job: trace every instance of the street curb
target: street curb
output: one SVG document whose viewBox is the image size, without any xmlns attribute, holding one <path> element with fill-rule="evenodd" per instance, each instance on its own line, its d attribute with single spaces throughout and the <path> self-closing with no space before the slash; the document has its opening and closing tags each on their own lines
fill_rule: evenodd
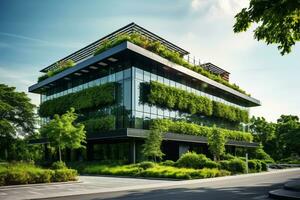
<svg viewBox="0 0 300 200">
<path fill-rule="evenodd" d="M 108 188 L 97 190 L 91 190 L 86 192 L 82 192 L 77 194 L 73 192 L 72 194 L 66 194 L 62 196 L 61 195 L 44 197 L 42 198 L 29 198 L 33 200 L 42 199 L 48 199 L 61 197 L 72 196 L 86 195 L 93 194 L 97 194 L 115 192 L 133 191 L 141 189 L 152 189 L 166 187 L 182 186 L 187 185 L 199 183 L 206 183 L 221 180 L 230 180 L 242 178 L 246 177 L 250 177 L 264 175 L 280 174 L 281 173 L 296 171 L 300 170 L 300 168 L 294 168 L 292 169 L 285 169 L 268 172 L 255 173 L 251 174 L 246 174 L 229 176 L 201 179 L 188 180 L 169 182 L 161 183 L 157 183 L 145 185 L 133 186 L 128 186 L 116 188 Z"/>
<path fill-rule="evenodd" d="M 59 182 L 44 183 L 28 184 L 14 185 L 0 186 L 0 191 L 4 189 L 15 189 L 27 187 L 38 186 L 56 185 L 69 184 L 79 183 L 83 183 L 84 182 L 77 180 L 79 181 L 75 181 Z"/>
</svg>

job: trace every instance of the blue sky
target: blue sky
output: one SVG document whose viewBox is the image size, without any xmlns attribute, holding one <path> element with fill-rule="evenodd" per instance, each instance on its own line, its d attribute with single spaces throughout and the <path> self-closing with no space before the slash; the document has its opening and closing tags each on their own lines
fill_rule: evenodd
<svg viewBox="0 0 300 200">
<path fill-rule="evenodd" d="M 300 80 L 300 44 L 295 45 L 292 53 L 282 57 L 274 45 L 267 45 L 254 39 L 251 31 L 239 34 L 234 34 L 232 28 L 234 21 L 234 15 L 242 8 L 247 6 L 247 0 L 164 0 L 143 1 L 139 0 L 118 1 L 112 0 L 107 1 L 101 0 L 53 0 L 49 1 L 29 0 L 24 1 L 6 0 L 0 0 L 0 82 L 17 87 L 17 90 L 27 92 L 27 88 L 36 82 L 40 69 L 77 50 L 107 34 L 131 22 L 135 22 L 191 52 L 191 54 L 199 58 L 203 61 L 209 61 L 231 72 L 231 81 L 239 85 L 254 97 L 262 100 L 262 106 L 251 109 L 251 114 L 258 116 L 263 116 L 269 120 L 275 121 L 281 114 L 289 114 L 300 115 L 300 96 L 299 92 Z M 29 94 L 35 104 L 39 104 L 39 95 Z"/>
</svg>

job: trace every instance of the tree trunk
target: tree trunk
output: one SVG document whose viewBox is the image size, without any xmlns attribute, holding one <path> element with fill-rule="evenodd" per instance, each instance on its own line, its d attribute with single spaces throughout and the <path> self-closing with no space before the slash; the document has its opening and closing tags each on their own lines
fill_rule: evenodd
<svg viewBox="0 0 300 200">
<path fill-rule="evenodd" d="M 61 150 L 60 146 L 58 146 L 59 156 L 59 161 L 61 162 L 62 161 L 61 158 Z"/>
</svg>

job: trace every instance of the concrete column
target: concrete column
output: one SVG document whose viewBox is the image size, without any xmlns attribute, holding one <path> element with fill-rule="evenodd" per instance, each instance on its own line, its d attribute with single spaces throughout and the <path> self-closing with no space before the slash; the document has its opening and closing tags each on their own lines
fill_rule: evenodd
<svg viewBox="0 0 300 200">
<path fill-rule="evenodd" d="M 130 159 L 130 163 L 136 163 L 136 143 L 135 139 L 132 139 L 130 142 L 130 157 L 129 155 Z"/>
</svg>

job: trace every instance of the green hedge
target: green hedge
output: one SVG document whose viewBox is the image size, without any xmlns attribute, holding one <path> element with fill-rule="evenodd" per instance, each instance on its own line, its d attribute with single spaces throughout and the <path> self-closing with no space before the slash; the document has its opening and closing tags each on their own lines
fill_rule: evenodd
<svg viewBox="0 0 300 200">
<path fill-rule="evenodd" d="M 92 87 L 78 92 L 72 93 L 50 100 L 45 101 L 40 105 L 39 112 L 40 117 L 47 117 L 52 116 L 55 114 L 62 114 L 66 112 L 71 107 L 75 108 L 76 111 L 80 111 L 85 109 L 94 108 L 98 108 L 113 105 L 115 102 L 115 94 L 117 83 L 105 83 L 107 84 Z"/>
<path fill-rule="evenodd" d="M 212 116 L 225 119 L 234 122 L 243 122 L 247 123 L 249 120 L 249 114 L 247 110 L 243 110 L 233 106 L 226 105 L 223 103 L 213 101 L 206 97 L 200 96 L 190 92 L 184 90 L 169 86 L 163 84 L 155 81 L 151 81 L 150 83 L 143 83 L 144 93 L 141 100 L 150 104 L 151 105 L 157 105 L 161 107 L 179 111 L 186 112 L 192 114 L 202 114 L 208 116 Z"/>
<path fill-rule="evenodd" d="M 235 159 L 229 160 L 220 161 L 219 163 L 221 167 L 221 169 L 227 170 L 235 174 L 246 173 L 246 162 L 243 161 L 243 160 L 236 158 Z"/>
<path fill-rule="evenodd" d="M 115 129 L 115 116 L 111 115 L 107 116 L 100 117 L 94 118 L 93 118 L 80 122 L 85 125 L 85 129 L 89 134 L 96 133 L 101 132 L 99 131 L 104 131 L 111 130 Z"/>
<path fill-rule="evenodd" d="M 206 157 L 206 156 L 202 154 L 198 154 L 194 152 L 188 152 L 184 154 L 177 160 L 176 165 L 176 166 L 180 167 L 189 168 L 199 169 L 206 168 L 219 168 L 219 164 Z"/>
<path fill-rule="evenodd" d="M 181 134 L 194 135 L 207 137 L 212 132 L 213 128 L 199 125 L 196 124 L 183 121 L 173 121 L 169 119 L 156 119 L 151 121 L 151 129 L 157 129 L 164 133 L 169 132 Z M 253 138 L 252 134 L 247 132 L 238 131 L 219 128 L 216 129 L 218 129 L 225 134 L 226 139 L 240 141 L 252 142 Z"/>
<path fill-rule="evenodd" d="M 14 164 L 9 164 L 4 167 L 1 167 L 0 172 L 0 186 L 7 185 L 31 184 L 38 183 L 61 182 L 72 181 L 77 180 L 77 171 L 73 169 L 67 169 L 69 168 L 53 170 L 47 169 L 43 169 L 35 166 L 31 164 L 20 164 L 12 163 Z"/>
<path fill-rule="evenodd" d="M 245 90 L 240 89 L 236 84 L 232 84 L 227 81 L 223 79 L 219 76 L 214 74 L 203 68 L 195 65 L 193 65 L 188 62 L 182 57 L 178 54 L 180 53 L 167 49 L 164 45 L 157 41 L 154 41 L 150 40 L 144 36 L 143 36 L 139 34 L 135 33 L 130 35 L 126 34 L 122 34 L 118 36 L 112 40 L 108 40 L 102 43 L 96 50 L 94 54 L 95 55 L 97 55 L 125 41 L 128 41 L 139 46 L 159 55 L 160 56 L 165 58 L 177 64 L 185 67 L 196 72 L 205 76 L 213 80 L 229 87 L 244 94 L 246 94 Z"/>
<path fill-rule="evenodd" d="M 52 70 L 50 70 L 45 74 L 39 77 L 38 78 L 38 82 L 39 82 L 46 79 L 59 73 L 65 70 L 74 66 L 75 64 L 75 62 L 74 61 L 69 59 L 70 60 L 65 61 L 57 62 L 55 68 Z"/>
<path fill-rule="evenodd" d="M 81 169 L 81 173 L 85 174 L 106 175 L 128 176 L 139 177 L 146 177 L 165 178 L 186 179 L 207 178 L 230 175 L 229 171 L 224 170 L 214 169 L 206 169 L 208 168 L 201 169 L 183 168 L 179 168 L 171 166 L 165 166 L 154 163 L 148 162 L 141 163 L 129 165 L 124 165 L 120 166 L 116 165 L 111 165 L 91 164 L 87 165 Z"/>
</svg>

